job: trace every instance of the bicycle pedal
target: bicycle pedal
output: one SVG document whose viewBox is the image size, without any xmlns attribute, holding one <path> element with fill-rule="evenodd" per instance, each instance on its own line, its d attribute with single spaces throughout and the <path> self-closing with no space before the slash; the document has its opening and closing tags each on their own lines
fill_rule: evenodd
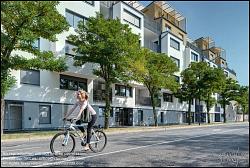
<svg viewBox="0 0 250 168">
<path fill-rule="evenodd" d="M 86 146 L 86 143 L 82 142 L 81 141 L 81 146 Z"/>
</svg>

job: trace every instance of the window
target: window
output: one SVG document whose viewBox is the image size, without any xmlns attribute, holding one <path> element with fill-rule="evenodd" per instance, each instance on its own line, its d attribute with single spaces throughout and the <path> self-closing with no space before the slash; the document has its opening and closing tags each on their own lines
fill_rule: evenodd
<svg viewBox="0 0 250 168">
<path fill-rule="evenodd" d="M 137 16 L 128 11 L 129 10 L 124 9 L 123 14 L 123 20 L 139 28 L 140 28 L 141 24 L 140 23 L 140 18 Z"/>
<path fill-rule="evenodd" d="M 40 49 L 40 38 L 36 39 L 32 44 L 32 47 L 35 49 Z"/>
<path fill-rule="evenodd" d="M 103 81 L 99 80 L 94 80 L 93 83 L 93 100 L 96 102 L 101 102 L 105 101 L 105 83 Z M 110 89 L 110 101 L 112 101 L 112 89 Z"/>
<path fill-rule="evenodd" d="M 82 55 L 76 52 L 72 50 L 76 48 L 77 48 L 77 47 L 68 41 L 65 41 L 65 53 L 66 55 L 75 56 L 80 56 Z"/>
<path fill-rule="evenodd" d="M 73 76 L 69 76 L 60 74 L 60 89 L 73 90 L 77 91 L 78 90 L 83 90 L 87 91 L 87 79 L 74 77 Z"/>
<path fill-rule="evenodd" d="M 115 85 L 115 95 L 120 96 L 128 97 L 132 97 L 132 87 L 121 85 Z"/>
<path fill-rule="evenodd" d="M 170 38 L 170 46 L 175 49 L 178 50 L 180 50 L 180 43 L 172 38 Z"/>
<path fill-rule="evenodd" d="M 174 75 L 175 78 L 177 83 L 180 83 L 180 77 L 175 75 Z"/>
<path fill-rule="evenodd" d="M 227 71 L 224 71 L 225 76 L 228 77 L 229 76 Z"/>
<path fill-rule="evenodd" d="M 21 70 L 20 73 L 20 83 L 23 84 L 37 85 L 40 86 L 40 71 L 38 70 Z"/>
<path fill-rule="evenodd" d="M 163 101 L 166 102 L 173 102 L 173 95 L 168 93 L 163 93 Z"/>
<path fill-rule="evenodd" d="M 161 112 L 161 123 L 164 123 L 164 112 Z"/>
<path fill-rule="evenodd" d="M 83 1 L 85 2 L 93 6 L 94 6 L 94 1 Z"/>
<path fill-rule="evenodd" d="M 79 22 L 80 21 L 81 21 L 85 22 L 86 18 L 78 14 L 67 9 L 66 10 L 66 19 L 68 23 L 69 23 L 71 27 L 77 28 L 77 26 Z"/>
<path fill-rule="evenodd" d="M 105 115 L 105 107 L 99 107 L 99 118 L 100 116 L 104 117 Z M 113 117 L 113 108 L 111 108 L 110 113 L 110 117 Z"/>
<path fill-rule="evenodd" d="M 198 55 L 192 52 L 191 53 L 191 60 L 194 61 L 198 62 Z"/>
<path fill-rule="evenodd" d="M 51 106 L 49 105 L 40 105 L 39 108 L 39 124 L 51 124 Z"/>
<path fill-rule="evenodd" d="M 176 63 L 176 64 L 179 69 L 180 67 L 180 60 L 172 56 L 169 57 Z"/>
<path fill-rule="evenodd" d="M 142 110 L 138 110 L 138 122 L 142 122 L 143 120 L 143 111 Z"/>
<path fill-rule="evenodd" d="M 169 25 L 165 24 L 165 27 L 167 31 L 171 31 L 171 27 Z"/>
</svg>

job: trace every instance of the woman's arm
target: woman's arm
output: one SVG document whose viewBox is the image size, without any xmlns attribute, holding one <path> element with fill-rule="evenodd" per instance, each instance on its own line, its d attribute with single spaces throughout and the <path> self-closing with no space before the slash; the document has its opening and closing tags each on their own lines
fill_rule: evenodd
<svg viewBox="0 0 250 168">
<path fill-rule="evenodd" d="M 75 109 L 77 107 L 77 103 L 75 103 L 73 107 L 67 112 L 64 118 L 66 118 L 71 115 L 71 114 Z"/>
</svg>

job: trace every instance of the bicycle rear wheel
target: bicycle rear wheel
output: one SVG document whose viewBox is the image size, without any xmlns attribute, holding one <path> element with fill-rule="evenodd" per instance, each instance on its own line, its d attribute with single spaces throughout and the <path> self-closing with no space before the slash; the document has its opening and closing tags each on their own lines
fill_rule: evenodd
<svg viewBox="0 0 250 168">
<path fill-rule="evenodd" d="M 90 145 L 89 144 L 90 149 L 94 152 L 101 152 L 105 147 L 107 143 L 107 139 L 106 135 L 103 131 L 99 130 L 96 130 L 95 132 L 96 136 L 93 134 L 91 138 Z"/>
<path fill-rule="evenodd" d="M 53 155 L 56 156 L 67 156 L 74 151 L 75 147 L 75 139 L 73 134 L 71 133 L 69 133 L 69 137 L 67 138 L 67 132 L 59 132 L 61 133 L 57 133 L 52 139 L 50 143 L 50 149 Z M 66 141 L 67 140 L 67 143 Z"/>
</svg>

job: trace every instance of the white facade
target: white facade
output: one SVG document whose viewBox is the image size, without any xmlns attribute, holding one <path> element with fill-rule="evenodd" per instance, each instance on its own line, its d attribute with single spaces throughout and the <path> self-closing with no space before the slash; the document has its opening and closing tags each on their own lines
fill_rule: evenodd
<svg viewBox="0 0 250 168">
<path fill-rule="evenodd" d="M 39 77 L 39 85 L 22 84 L 21 79 L 21 71 L 13 70 L 11 73 L 17 80 L 16 84 L 8 93 L 5 97 L 6 102 L 5 129 L 11 130 L 20 129 L 27 129 L 56 128 L 62 126 L 62 119 L 65 113 L 75 102 L 75 90 L 60 89 L 60 74 L 68 75 L 72 77 L 86 79 L 87 91 L 90 93 L 89 100 L 97 112 L 98 118 L 97 123 L 103 125 L 104 117 L 100 109 L 105 106 L 105 101 L 94 101 L 94 83 L 98 78 L 91 72 L 98 65 L 88 63 L 80 67 L 74 67 L 72 57 L 67 60 L 69 68 L 66 72 L 60 73 L 40 70 Z M 132 96 L 118 96 L 115 94 L 116 90 L 115 85 L 112 85 L 112 102 L 113 112 L 110 118 L 110 126 L 116 126 L 121 124 L 126 125 L 138 125 L 143 122 L 145 124 L 154 124 L 152 109 L 150 102 L 150 97 L 147 88 L 133 81 L 131 91 Z M 146 43 L 152 43 L 159 40 L 159 36 L 154 32 L 152 32 L 148 29 L 144 28 L 144 14 L 124 2 L 120 1 L 105 10 L 107 18 L 111 12 L 112 19 L 119 18 L 123 24 L 128 24 L 133 33 L 140 35 L 141 47 Z M 178 60 L 179 70 L 175 75 L 180 77 L 180 73 L 192 62 L 192 52 L 198 55 L 198 61 L 201 61 L 200 54 L 194 50 L 185 46 L 183 40 L 169 32 L 165 31 L 160 35 L 161 41 L 157 43 L 161 45 L 161 52 Z M 163 95 L 160 99 L 160 106 L 156 106 L 158 121 L 159 124 L 180 123 L 186 122 L 186 113 L 188 110 L 188 106 L 187 102 L 180 103 L 173 95 L 173 102 L 164 101 Z M 94 1 L 94 6 L 84 1 L 61 1 L 57 8 L 59 13 L 66 17 L 66 11 L 70 11 L 77 15 L 85 18 L 94 17 L 96 12 L 100 12 L 101 5 L 99 1 Z M 58 41 L 52 43 L 45 39 L 40 38 L 40 50 L 45 51 L 53 51 L 57 56 L 61 56 L 65 55 L 65 49 L 67 36 L 71 34 L 76 34 L 74 27 L 70 27 L 68 31 L 57 35 Z M 50 116 L 50 122 L 41 124 L 41 115 Z M 44 105 L 51 110 L 49 113 L 40 112 Z M 32 57 L 32 54 L 18 51 L 14 52 L 25 54 L 26 57 Z M 171 40 L 178 44 L 178 48 L 171 47 Z M 195 112 L 195 100 L 191 107 L 191 112 Z M 169 90 L 162 89 L 162 93 L 167 93 L 172 94 Z M 218 66 L 211 62 L 209 66 Z M 205 104 L 202 112 L 206 112 Z M 211 117 L 213 122 L 215 117 L 212 115 Z M 214 108 L 209 112 L 214 113 Z M 122 121 L 120 120 L 122 116 Z"/>
<path fill-rule="evenodd" d="M 128 24 L 129 26 L 132 30 L 132 32 L 140 36 L 141 44 L 141 46 L 144 46 L 144 18 L 143 13 L 142 13 L 129 5 L 126 3 L 122 1 L 120 1 L 113 6 L 113 19 L 119 18 L 123 24 Z"/>
</svg>

